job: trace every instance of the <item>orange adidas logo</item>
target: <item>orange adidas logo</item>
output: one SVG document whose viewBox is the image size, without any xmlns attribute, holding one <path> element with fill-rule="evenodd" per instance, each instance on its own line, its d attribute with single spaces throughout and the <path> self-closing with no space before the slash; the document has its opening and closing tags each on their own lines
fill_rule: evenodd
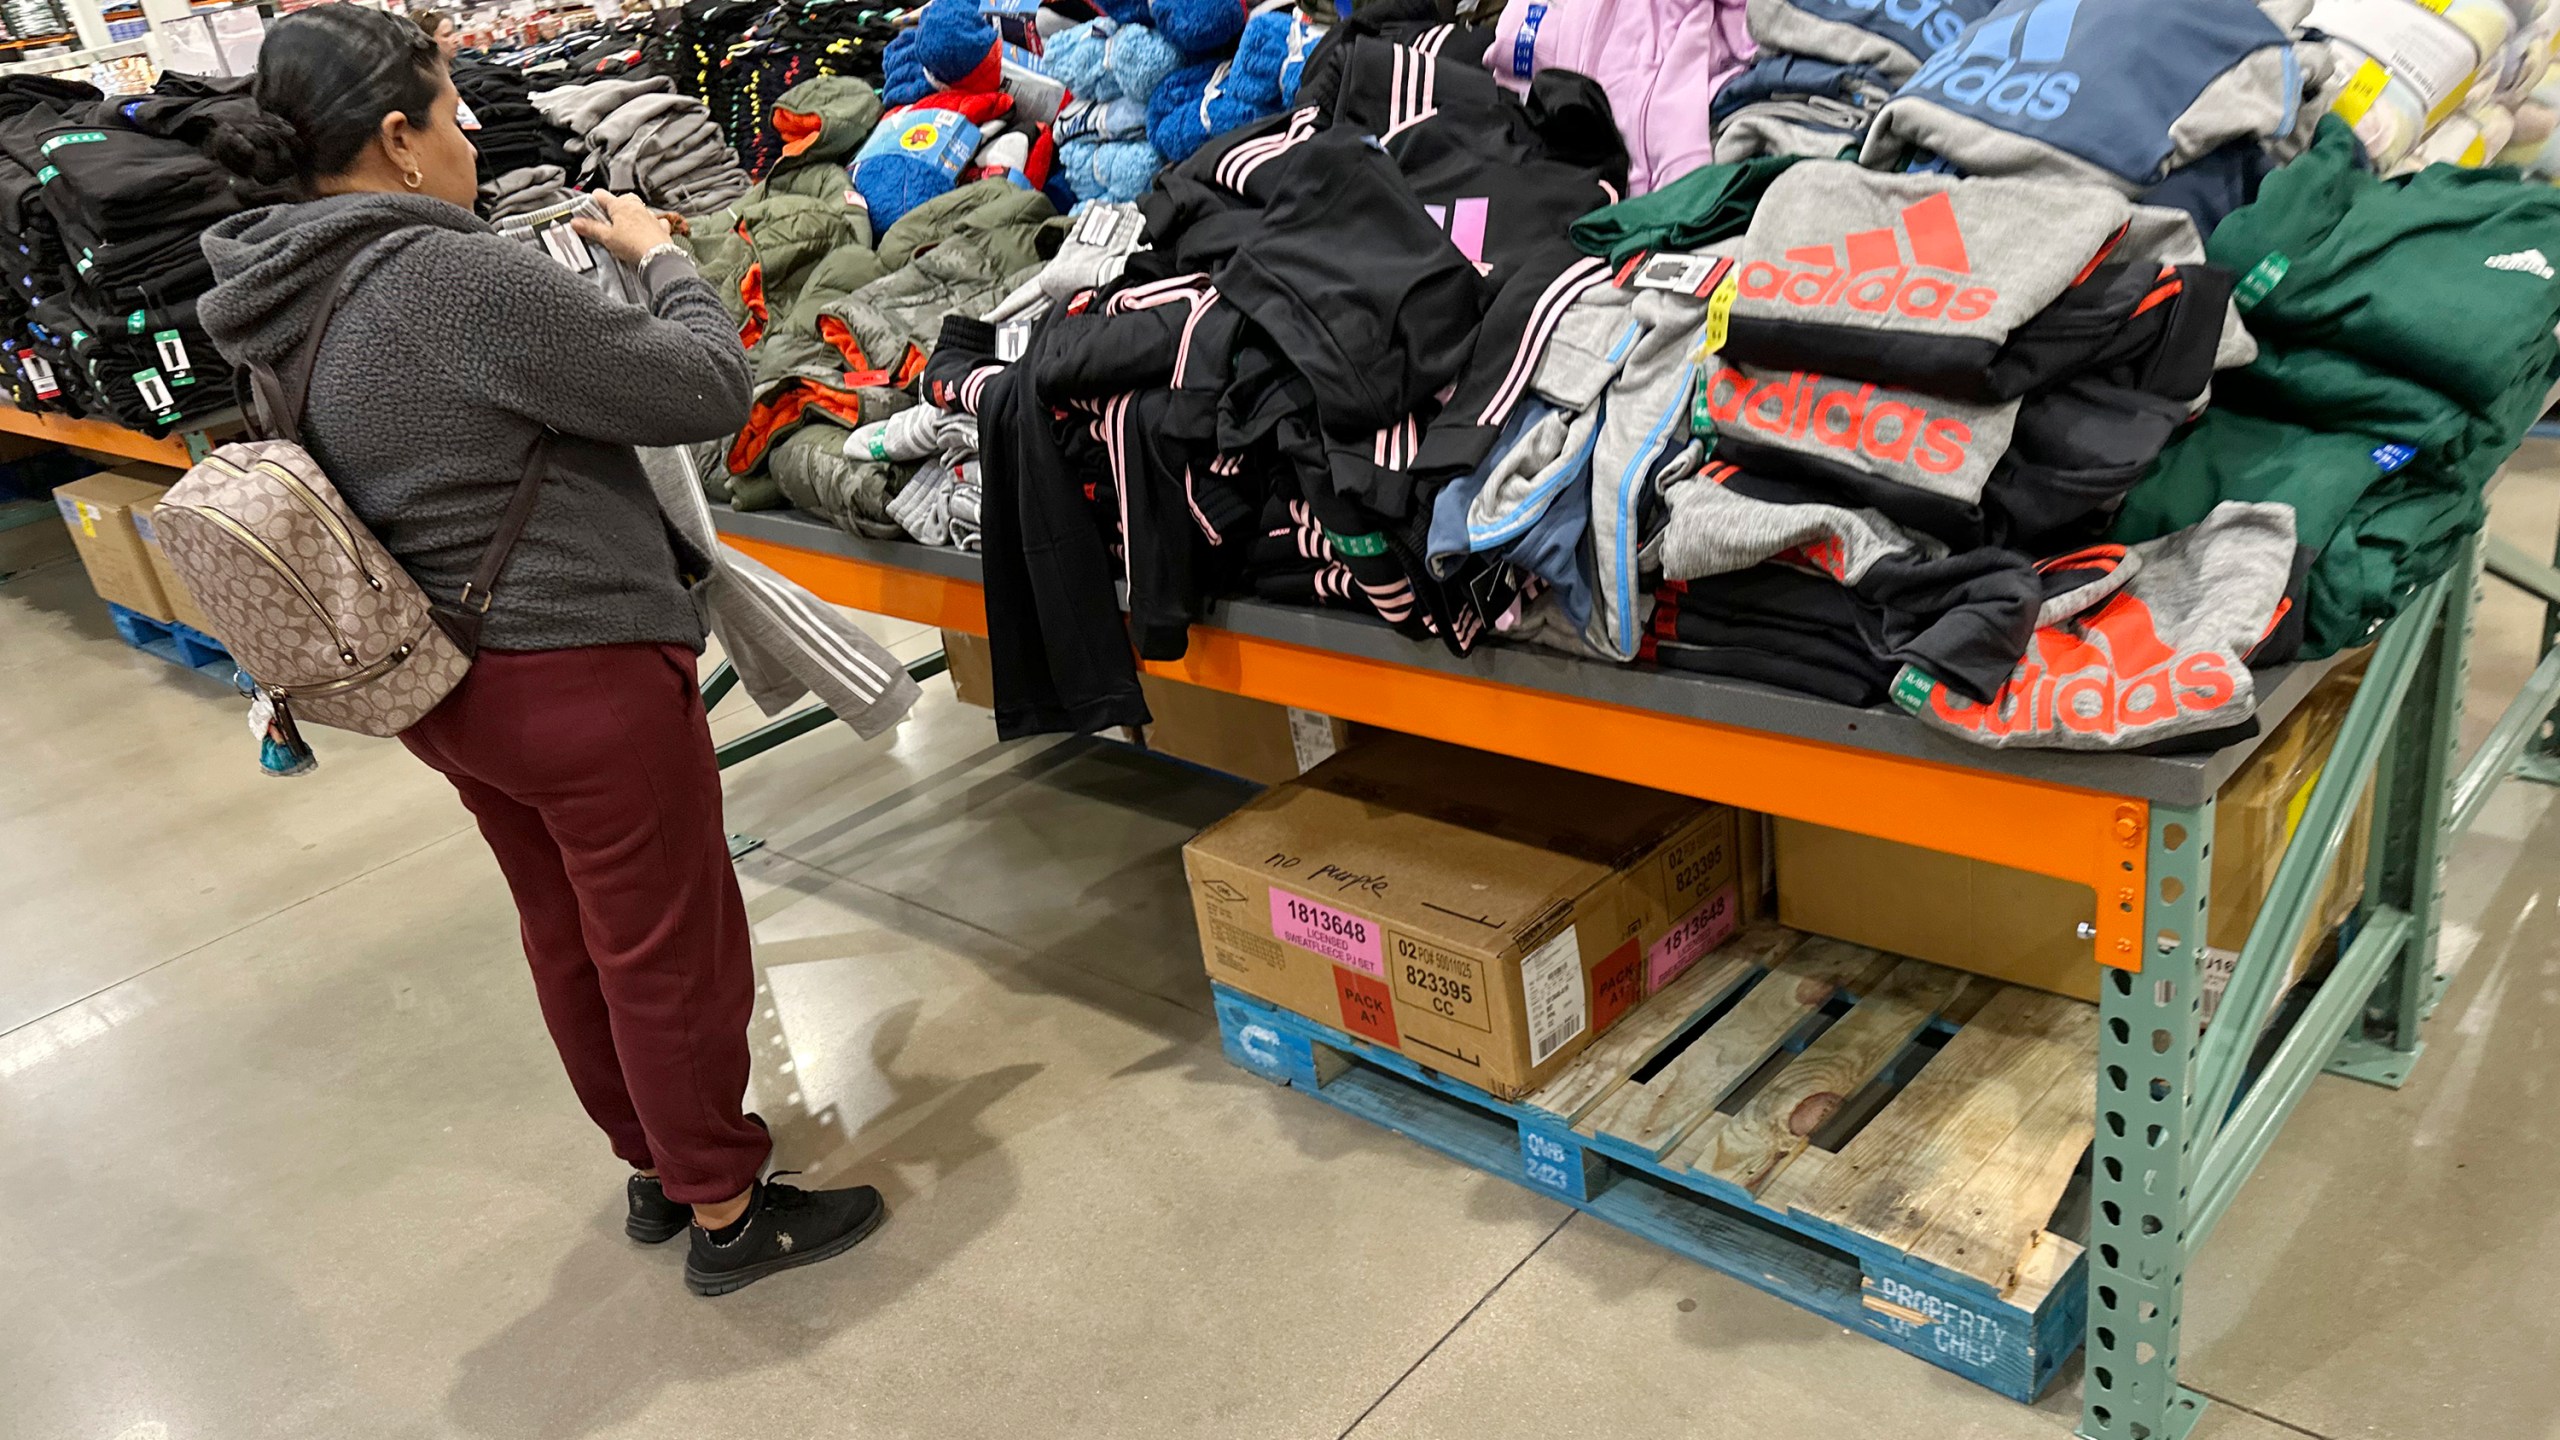
<svg viewBox="0 0 2560 1440">
<path fill-rule="evenodd" d="M 1784 377 L 1755 380 L 1730 366 L 1719 366 L 1706 385 L 1708 413 L 1719 426 L 1736 426 L 1777 438 L 1810 438 L 1832 448 L 1856 452 L 1877 460 L 1912 465 L 1929 474 L 1949 474 L 1963 465 L 1975 436 L 1967 423 L 1954 417 L 1936 416 L 1880 387 L 1798 371 Z"/>
<path fill-rule="evenodd" d="M 1900 230 L 1882 228 L 1849 234 L 1837 245 L 1800 247 L 1784 252 L 1790 266 L 1755 260 L 1741 268 L 1738 292 L 1745 298 L 1776 301 L 1808 309 L 1842 308 L 1877 315 L 1896 313 L 1912 318 L 1970 321 L 1983 317 L 1998 298 L 1997 290 L 1951 278 L 1970 276 L 1969 255 L 1948 194 L 1938 192 L 1905 208 L 1899 216 Z M 1910 263 L 1903 260 L 1906 241 Z"/>
<path fill-rule="evenodd" d="M 2120 592 L 2077 622 L 2077 629 L 2046 628 L 2036 631 L 2034 649 L 1989 704 L 1977 704 L 1937 684 L 1926 702 L 1934 716 L 1951 726 L 1997 735 L 2070 731 L 2107 737 L 2158 725 L 2186 713 L 2209 713 L 2232 703 L 2239 681 L 2222 655 L 2208 650 L 2180 651 L 2160 637 L 2150 608 L 2130 593 Z"/>
</svg>

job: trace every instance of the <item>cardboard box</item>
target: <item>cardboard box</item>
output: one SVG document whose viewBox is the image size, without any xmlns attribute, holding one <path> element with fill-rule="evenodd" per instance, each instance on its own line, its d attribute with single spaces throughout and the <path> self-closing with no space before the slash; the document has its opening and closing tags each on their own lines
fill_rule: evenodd
<svg viewBox="0 0 2560 1440">
<path fill-rule="evenodd" d="M 946 629 L 941 632 L 949 676 L 957 699 L 962 703 L 991 711 L 994 703 L 992 686 L 991 651 L 986 637 Z"/>
<path fill-rule="evenodd" d="M 1508 1099 L 1535 1090 L 1634 1006 L 1728 937 L 1737 923 L 1735 811 L 1721 806 L 1403 735 L 1376 734 L 1297 780 L 1274 787 L 1185 846 L 1185 862 L 1208 970 L 1215 980 L 1397 1051 L 1425 1066 Z"/>
<path fill-rule="evenodd" d="M 1342 720 L 1142 673 L 1140 681 L 1155 720 L 1134 735 L 1149 750 L 1268 785 L 1294 779 L 1352 743 L 1352 726 Z M 964 704 L 993 709 L 991 655 L 984 637 L 946 630 L 941 633 L 955 695 Z"/>
<path fill-rule="evenodd" d="M 168 618 L 217 640 L 222 639 L 189 591 L 183 578 L 173 569 L 156 533 L 155 518 L 159 505 L 153 502 L 135 506 L 131 513 L 132 523 L 144 546 L 147 560 L 170 612 Z"/>
<path fill-rule="evenodd" d="M 164 622 L 174 617 L 131 516 L 134 508 L 156 502 L 167 487 L 111 470 L 91 475 L 57 488 L 52 494 L 95 590 L 105 600 Z"/>
<path fill-rule="evenodd" d="M 1332 717 L 1142 673 L 1139 680 L 1154 720 L 1140 731 L 1146 749 L 1267 785 L 1293 780 L 1347 748 L 1351 741 L 1350 725 Z"/>
<path fill-rule="evenodd" d="M 2087 886 L 1784 818 L 1775 822 L 1778 916 L 1783 925 L 2095 1002 L 2100 978 L 2093 942 L 2078 938 L 2078 926 L 2095 920 L 2095 901 Z M 2333 745 L 2364 668 L 2360 660 L 2329 676 L 2218 792 L 2202 993 L 2204 1016 L 2209 1020 Z M 2292 963 L 2287 987 L 2308 972 L 2328 935 L 2351 914 L 2362 895 L 2371 820 L 2370 787 Z"/>
</svg>

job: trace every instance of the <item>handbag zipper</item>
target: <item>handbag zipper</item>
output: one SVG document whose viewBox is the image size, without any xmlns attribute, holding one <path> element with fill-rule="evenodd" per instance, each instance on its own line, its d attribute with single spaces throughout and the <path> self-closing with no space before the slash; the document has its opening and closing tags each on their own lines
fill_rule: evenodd
<svg viewBox="0 0 2560 1440">
<path fill-rule="evenodd" d="M 383 584 L 370 570 L 359 552 L 353 538 L 333 509 L 286 467 L 272 461 L 261 460 L 254 463 L 281 481 L 327 530 L 350 562 L 371 589 L 381 592 Z M 208 456 L 205 463 L 212 464 L 235 478 L 246 479 L 247 473 L 217 456 Z"/>
<path fill-rule="evenodd" d="M 182 505 L 174 507 L 204 517 L 253 551 L 295 591 L 336 640 L 342 660 L 351 666 L 357 662 L 356 652 L 318 597 L 269 545 L 231 517 L 217 510 L 203 506 Z"/>
<path fill-rule="evenodd" d="M 311 510 L 336 541 L 350 562 L 371 589 L 379 591 L 383 588 L 380 580 L 374 576 L 360 554 L 352 536 L 334 510 L 286 467 L 271 461 L 262 460 L 257 464 L 275 475 Z"/>
<path fill-rule="evenodd" d="M 412 655 L 415 641 L 401 645 L 388 655 L 366 665 L 353 674 L 334 680 L 301 686 L 281 687 L 263 687 L 280 700 L 305 700 L 333 695 L 370 683 L 395 668 Z"/>
</svg>

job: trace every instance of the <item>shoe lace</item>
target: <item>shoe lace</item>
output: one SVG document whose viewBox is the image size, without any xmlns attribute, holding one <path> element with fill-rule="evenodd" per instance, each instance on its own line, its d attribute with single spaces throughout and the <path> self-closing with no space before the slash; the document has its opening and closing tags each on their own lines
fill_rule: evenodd
<svg viewBox="0 0 2560 1440">
<path fill-rule="evenodd" d="M 797 1170 L 776 1170 L 766 1177 L 762 1189 L 762 1204 L 764 1208 L 789 1211 L 804 1208 L 809 1200 L 810 1192 L 800 1187 L 782 1183 L 783 1177 L 801 1174 Z"/>
</svg>

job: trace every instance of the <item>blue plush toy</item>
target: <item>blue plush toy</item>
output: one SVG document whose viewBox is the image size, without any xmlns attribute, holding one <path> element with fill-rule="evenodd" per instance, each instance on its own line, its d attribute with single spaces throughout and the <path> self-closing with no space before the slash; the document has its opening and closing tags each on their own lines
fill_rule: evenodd
<svg viewBox="0 0 2560 1440">
<path fill-rule="evenodd" d="M 975 0 L 929 0 L 915 29 L 916 57 L 937 88 L 988 92 L 1000 87 L 1000 72 L 995 57 L 999 41 L 996 27 L 979 12 Z"/>
<path fill-rule="evenodd" d="M 936 87 L 926 73 L 918 54 L 918 31 L 908 28 L 893 38 L 883 52 L 884 78 L 882 97 L 886 104 L 893 106 L 909 104 L 933 92 Z"/>
<path fill-rule="evenodd" d="M 1290 11 L 1270 11 L 1253 17 L 1244 27 L 1223 88 L 1229 104 L 1249 107 L 1250 112 L 1215 127 L 1220 132 L 1252 118 L 1275 112 L 1282 105 L 1281 72 L 1289 56 L 1291 34 L 1297 18 Z M 1212 105 L 1213 124 L 1218 119 L 1218 106 Z"/>
<path fill-rule="evenodd" d="M 1202 106 L 1209 86 L 1225 62 L 1214 59 L 1189 63 L 1168 76 L 1148 98 L 1148 137 L 1167 164 L 1179 164 L 1199 148 L 1211 134 Z"/>
<path fill-rule="evenodd" d="M 1184 63 L 1184 58 L 1171 44 L 1144 25 L 1123 24 L 1106 42 L 1107 65 L 1123 96 L 1144 101 L 1151 98 L 1161 83 Z"/>
<path fill-rule="evenodd" d="M 1067 28 L 1046 40 L 1040 59 L 1050 74 L 1066 85 L 1074 99 L 1099 103 L 1117 99 L 1123 92 L 1108 66 L 1108 41 L 1118 26 L 1106 16 Z"/>
<path fill-rule="evenodd" d="M 1059 147 L 1060 165 L 1079 201 L 1130 202 L 1145 196 L 1163 162 L 1152 146 L 1143 140 L 1101 143 L 1080 140 Z"/>
<path fill-rule="evenodd" d="M 1149 11 L 1154 28 L 1174 47 L 1192 56 L 1209 56 L 1226 51 L 1244 30 L 1248 15 L 1246 0 L 1150 0 Z"/>
</svg>

